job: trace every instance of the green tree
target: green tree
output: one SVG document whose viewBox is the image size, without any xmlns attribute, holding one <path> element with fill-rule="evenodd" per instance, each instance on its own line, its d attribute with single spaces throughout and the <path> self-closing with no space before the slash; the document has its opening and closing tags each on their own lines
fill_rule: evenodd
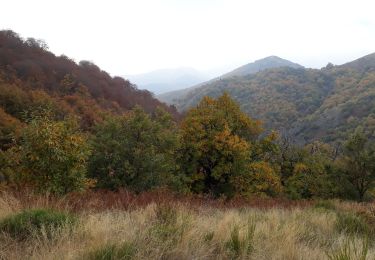
<svg viewBox="0 0 375 260">
<path fill-rule="evenodd" d="M 280 167 L 281 181 L 282 185 L 285 186 L 288 179 L 293 175 L 295 166 L 299 163 L 303 161 L 303 159 L 306 155 L 306 151 L 294 144 L 292 138 L 288 136 L 283 136 L 278 139 L 278 147 L 276 155 L 277 163 Z"/>
<path fill-rule="evenodd" d="M 375 184 L 375 145 L 369 142 L 365 135 L 360 131 L 356 131 L 347 141 L 344 146 L 344 153 L 340 161 L 342 170 L 346 175 L 347 179 L 355 189 L 358 195 L 359 200 L 363 201 L 367 191 L 372 188 Z"/>
<path fill-rule="evenodd" d="M 117 189 L 122 187 L 126 187 L 138 192 L 149 189 L 162 186 L 179 184 L 179 178 L 176 174 L 177 170 L 175 160 L 178 144 L 177 127 L 168 113 L 161 109 L 158 109 L 153 117 L 149 116 L 139 107 L 135 107 L 132 111 L 123 116 L 109 118 L 97 127 L 96 133 L 92 142 L 93 146 L 93 153 L 90 159 L 89 170 L 90 176 L 98 180 L 97 186 L 103 188 Z"/>
<path fill-rule="evenodd" d="M 286 192 L 288 196 L 294 199 L 313 198 L 330 198 L 335 197 L 338 193 L 338 186 L 336 182 L 337 181 L 335 173 L 333 156 L 334 150 L 329 145 L 318 142 L 314 142 L 300 149 L 296 148 L 292 149 L 296 152 L 298 152 L 298 156 L 294 157 L 291 157 L 290 165 L 292 166 L 292 171 L 286 180 L 285 179 Z M 297 157 L 298 161 L 292 161 Z"/>
<path fill-rule="evenodd" d="M 89 185 L 89 181 L 86 177 L 86 165 L 88 156 L 90 152 L 86 136 L 78 131 L 77 122 L 72 119 L 61 121 L 52 121 L 48 115 L 34 117 L 22 131 L 19 146 L 16 151 L 19 153 L 19 167 L 21 176 L 21 180 L 32 184 L 39 192 L 50 192 L 56 194 L 64 194 L 69 192 L 82 190 Z"/>
</svg>

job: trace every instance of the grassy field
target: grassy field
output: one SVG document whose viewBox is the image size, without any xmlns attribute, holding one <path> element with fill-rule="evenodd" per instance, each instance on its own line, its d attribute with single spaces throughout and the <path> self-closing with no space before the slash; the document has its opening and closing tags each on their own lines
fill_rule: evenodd
<svg viewBox="0 0 375 260">
<path fill-rule="evenodd" d="M 160 193 L 149 194 L 136 196 L 128 193 L 93 193 L 56 199 L 52 197 L 5 193 L 0 194 L 0 259 L 338 259 L 375 259 L 375 204 L 368 203 L 364 204 L 337 201 L 299 202 L 265 199 L 226 202 L 203 199 L 184 198 L 180 199 Z M 53 211 L 34 211 L 30 209 L 50 209 Z M 35 218 L 28 222 L 27 218 Z"/>
</svg>

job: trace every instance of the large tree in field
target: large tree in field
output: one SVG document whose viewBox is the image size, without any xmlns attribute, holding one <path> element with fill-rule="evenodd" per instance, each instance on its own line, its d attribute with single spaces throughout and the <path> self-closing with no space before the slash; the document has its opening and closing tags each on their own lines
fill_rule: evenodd
<svg viewBox="0 0 375 260">
<path fill-rule="evenodd" d="M 203 98 L 196 108 L 191 109 L 182 123 L 181 128 L 182 144 L 181 163 L 181 167 L 185 174 L 190 177 L 192 190 L 196 192 L 201 192 L 212 193 L 217 196 L 223 194 L 229 196 L 233 196 L 236 192 L 244 194 L 254 191 L 250 186 L 256 184 L 256 179 L 268 179 L 276 176 L 272 168 L 266 163 L 256 166 L 252 165 L 251 157 L 260 157 L 255 156 L 260 147 L 257 140 L 262 130 L 259 122 L 251 119 L 241 111 L 239 105 L 232 100 L 227 93 L 217 99 L 213 99 L 208 97 Z M 270 187 L 265 187 L 265 190 L 270 190 Z"/>
<path fill-rule="evenodd" d="M 349 139 L 345 144 L 344 149 L 344 153 L 343 157 L 341 161 L 342 165 L 342 169 L 346 174 L 348 181 L 351 183 L 358 194 L 359 200 L 363 200 L 367 191 L 372 188 L 375 184 L 375 144 L 369 142 L 365 136 L 359 132 L 355 132 Z"/>
</svg>

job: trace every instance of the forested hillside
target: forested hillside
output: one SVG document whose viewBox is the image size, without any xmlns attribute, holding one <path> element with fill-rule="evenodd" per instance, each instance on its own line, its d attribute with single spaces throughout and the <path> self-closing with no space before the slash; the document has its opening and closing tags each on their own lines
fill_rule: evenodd
<svg viewBox="0 0 375 260">
<path fill-rule="evenodd" d="M 33 39 L 23 40 L 12 31 L 1 32 L 0 104 L 0 187 L 17 190 L 31 189 L 38 193 L 48 192 L 57 195 L 93 189 L 118 190 L 124 189 L 138 193 L 163 188 L 187 194 L 203 194 L 215 197 L 287 197 L 292 199 L 329 198 L 372 199 L 375 185 L 375 147 L 373 142 L 374 132 L 374 69 L 367 66 L 369 58 L 342 66 L 328 66 L 321 70 L 284 67 L 261 71 L 256 74 L 219 80 L 188 94 L 185 107 L 194 106 L 176 121 L 172 118 L 178 116 L 175 110 L 155 100 L 149 92 L 141 91 L 123 78 L 113 78 L 93 64 L 84 61 L 78 65 L 65 57 L 58 57 L 47 51 L 44 43 Z M 282 130 L 289 131 L 289 136 L 284 136 Z M 301 140 L 308 143 L 302 145 L 297 143 Z"/>
<path fill-rule="evenodd" d="M 267 129 L 275 129 L 293 136 L 301 142 L 309 142 L 313 140 L 335 141 L 341 140 L 357 127 L 362 127 L 368 136 L 373 135 L 375 128 L 375 55 L 373 54 L 341 66 L 334 66 L 330 64 L 320 70 L 314 69 L 275 68 L 263 71 L 253 75 L 223 79 L 209 83 L 182 96 L 176 102 L 177 108 L 183 111 L 197 104 L 203 96 L 219 97 L 223 92 L 227 92 L 237 101 L 245 112 L 252 117 L 263 121 Z"/>
<path fill-rule="evenodd" d="M 287 67 L 292 68 L 303 68 L 303 66 L 289 61 L 276 56 L 270 56 L 265 58 L 257 60 L 251 63 L 246 64 L 220 76 L 199 84 L 192 86 L 189 88 L 182 89 L 161 94 L 157 96 L 158 99 L 169 104 L 178 104 L 180 98 L 185 96 L 188 93 L 205 85 L 210 84 L 216 83 L 220 80 L 238 76 L 246 76 L 254 74 L 268 69 L 275 68 Z"/>
<path fill-rule="evenodd" d="M 10 128 L 16 128 L 28 118 L 28 114 L 47 108 L 54 113 L 56 117 L 62 118 L 68 115 L 74 115 L 79 116 L 82 128 L 87 129 L 91 127 L 96 123 L 101 121 L 106 114 L 119 114 L 131 109 L 137 105 L 141 106 L 146 112 L 151 113 L 159 106 L 177 116 L 177 111 L 173 107 L 169 107 L 155 99 L 150 91 L 138 90 L 136 86 L 121 77 L 112 77 L 90 61 L 82 61 L 78 64 L 64 55 L 56 56 L 48 50 L 47 45 L 42 41 L 31 38 L 24 40 L 12 31 L 0 31 L 0 115 L 1 119 L 0 126 L 0 132 L 10 132 Z"/>
</svg>

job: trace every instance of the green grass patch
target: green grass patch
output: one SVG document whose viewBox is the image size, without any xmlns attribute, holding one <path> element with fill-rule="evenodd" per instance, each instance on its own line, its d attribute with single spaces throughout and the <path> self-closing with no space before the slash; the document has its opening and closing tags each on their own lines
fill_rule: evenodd
<svg viewBox="0 0 375 260">
<path fill-rule="evenodd" d="M 253 223 L 249 223 L 246 228 L 245 234 L 241 235 L 240 236 L 240 231 L 238 226 L 234 226 L 231 231 L 230 237 L 228 241 L 226 243 L 226 248 L 228 249 L 230 256 L 231 259 L 236 259 L 241 257 L 248 257 L 254 249 L 253 242 L 254 235 L 255 229 L 255 224 Z"/>
<path fill-rule="evenodd" d="M 321 200 L 319 201 L 318 201 L 314 204 L 313 208 L 317 209 L 330 210 L 335 211 L 336 209 L 336 207 L 332 201 L 325 200 Z"/>
<path fill-rule="evenodd" d="M 103 247 L 88 254 L 84 259 L 91 260 L 128 260 L 133 259 L 136 253 L 137 253 L 137 249 L 134 244 L 130 243 L 124 243 L 120 245 L 113 245 L 111 244 L 103 246 Z"/>
<path fill-rule="evenodd" d="M 356 235 L 370 236 L 371 234 L 371 229 L 370 227 L 364 219 L 360 216 L 354 213 L 348 212 L 339 212 L 337 215 L 336 228 L 338 232 L 344 232 L 348 234 L 353 235 L 358 234 Z"/>
<path fill-rule="evenodd" d="M 22 212 L 8 217 L 4 219 L 0 222 L 0 231 L 8 234 L 12 237 L 16 239 L 23 240 L 31 237 L 45 235 L 49 238 L 51 238 L 56 234 L 63 228 L 68 227 L 72 228 L 77 222 L 77 218 L 69 214 L 64 213 L 49 209 L 34 209 L 30 210 L 26 210 Z"/>
</svg>

